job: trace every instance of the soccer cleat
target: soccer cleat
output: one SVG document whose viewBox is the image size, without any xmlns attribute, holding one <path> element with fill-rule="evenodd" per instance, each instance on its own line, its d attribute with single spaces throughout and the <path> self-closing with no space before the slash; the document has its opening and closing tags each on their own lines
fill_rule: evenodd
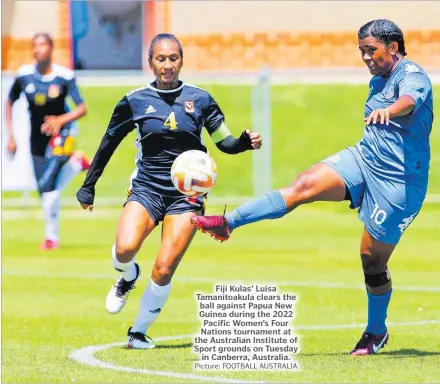
<svg viewBox="0 0 440 384">
<path fill-rule="evenodd" d="M 229 227 L 228 222 L 225 216 L 215 215 L 217 216 L 197 216 L 190 218 L 191 222 L 196 228 L 200 230 L 204 233 L 209 233 L 212 237 L 221 242 L 228 240 L 233 230 Z"/>
<path fill-rule="evenodd" d="M 126 281 L 121 277 L 116 281 L 110 290 L 107 296 L 106 301 L 106 308 L 108 312 L 112 314 L 116 314 L 120 312 L 124 306 L 128 298 L 130 291 L 135 288 L 135 282 L 139 279 L 141 272 L 140 268 L 136 262 L 135 266 L 137 270 L 137 276 L 134 280 L 130 281 Z"/>
<path fill-rule="evenodd" d="M 382 348 L 386 345 L 389 339 L 389 335 L 387 331 L 384 334 L 376 335 L 366 332 L 364 332 L 361 338 L 353 350 L 349 355 L 370 355 L 375 354 Z"/>
<path fill-rule="evenodd" d="M 46 239 L 41 245 L 40 248 L 42 250 L 51 250 L 58 249 L 59 247 L 59 243 L 58 241 Z"/>
<path fill-rule="evenodd" d="M 155 345 L 150 337 L 147 336 L 140 332 L 131 332 L 132 327 L 131 326 L 128 330 L 127 336 L 128 336 L 127 348 L 132 349 L 150 349 L 155 348 Z"/>
<path fill-rule="evenodd" d="M 86 153 L 80 150 L 78 150 L 71 156 L 77 159 L 81 165 L 82 169 L 82 171 L 84 171 L 88 170 L 91 166 L 91 160 L 84 154 Z"/>
</svg>

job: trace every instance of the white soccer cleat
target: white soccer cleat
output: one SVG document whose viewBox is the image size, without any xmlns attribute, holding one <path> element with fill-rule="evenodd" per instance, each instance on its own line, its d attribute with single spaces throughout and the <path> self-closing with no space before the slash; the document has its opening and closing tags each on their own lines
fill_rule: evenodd
<svg viewBox="0 0 440 384">
<path fill-rule="evenodd" d="M 155 348 L 155 344 L 153 343 L 152 339 L 142 333 L 138 332 L 131 332 L 132 327 L 130 327 L 127 334 L 128 337 L 127 348 L 132 349 L 151 349 Z"/>
<path fill-rule="evenodd" d="M 120 312 L 124 306 L 128 298 L 130 291 L 135 288 L 135 282 L 139 279 L 141 272 L 140 267 L 135 262 L 135 266 L 137 270 L 137 276 L 134 280 L 130 281 L 126 281 L 121 277 L 116 281 L 110 290 L 107 296 L 106 301 L 106 308 L 108 312 L 112 314 L 116 314 Z"/>
</svg>

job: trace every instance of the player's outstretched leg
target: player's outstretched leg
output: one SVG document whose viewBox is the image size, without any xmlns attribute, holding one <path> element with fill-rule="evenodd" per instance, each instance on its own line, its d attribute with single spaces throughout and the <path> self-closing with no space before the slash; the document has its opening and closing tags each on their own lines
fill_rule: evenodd
<svg viewBox="0 0 440 384">
<path fill-rule="evenodd" d="M 106 300 L 106 308 L 109 313 L 115 314 L 121 311 L 127 300 L 130 292 L 135 286 L 136 281 L 139 279 L 141 272 L 139 266 L 135 262 L 135 257 L 141 246 L 144 240 L 156 226 L 154 221 L 144 207 L 139 203 L 135 201 L 129 201 L 125 206 L 119 219 L 117 228 L 116 243 L 112 248 L 112 256 L 114 269 L 119 272 L 120 276 L 113 285 L 108 294 Z"/>
<path fill-rule="evenodd" d="M 368 299 L 368 321 L 366 329 L 350 355 L 368 355 L 375 354 L 388 343 L 389 336 L 385 322 L 387 315 L 388 306 L 391 298 L 392 290 L 391 277 L 387 264 L 396 245 L 386 244 L 375 239 L 365 229 L 363 235 L 361 245 L 361 257 Z"/>
<path fill-rule="evenodd" d="M 241 226 L 267 219 L 276 219 L 282 217 L 300 205 L 316 201 L 343 201 L 346 195 L 346 188 L 343 180 L 335 170 L 326 164 L 318 163 L 305 172 L 301 173 L 295 181 L 287 187 L 280 190 L 274 190 L 245 204 L 222 216 L 218 215 L 214 216 L 199 216 L 191 219 L 192 224 L 198 229 L 209 234 L 217 240 L 224 241 L 229 238 L 233 230 Z"/>
<path fill-rule="evenodd" d="M 128 336 L 128 347 L 135 349 L 147 349 L 155 347 L 151 340 L 145 337 L 146 333 L 161 312 L 169 296 L 171 288 L 171 280 L 174 273 L 185 252 L 190 244 L 195 234 L 195 230 L 191 225 L 189 219 L 197 214 L 193 212 L 165 216 L 163 224 L 162 243 L 154 265 L 150 282 L 143 294 L 138 315 L 133 326 L 129 329 Z"/>
<path fill-rule="evenodd" d="M 62 167 L 60 173 L 57 178 L 56 185 L 56 189 L 62 191 L 78 173 L 88 170 L 90 167 L 91 163 L 90 159 L 88 159 L 83 151 L 77 150 L 69 159 L 67 163 Z"/>
</svg>

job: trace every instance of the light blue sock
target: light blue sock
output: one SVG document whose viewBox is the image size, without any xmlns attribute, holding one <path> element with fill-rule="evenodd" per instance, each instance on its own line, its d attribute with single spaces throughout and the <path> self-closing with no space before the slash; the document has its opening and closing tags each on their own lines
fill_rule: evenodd
<svg viewBox="0 0 440 384">
<path fill-rule="evenodd" d="M 374 334 L 381 334 L 385 333 L 386 329 L 385 321 L 387 317 L 387 311 L 391 296 L 392 290 L 391 288 L 388 292 L 382 295 L 374 295 L 367 291 L 368 299 L 368 323 L 365 331 Z"/>
<path fill-rule="evenodd" d="M 244 225 L 267 219 L 273 219 L 280 218 L 287 213 L 287 206 L 280 192 L 275 190 L 255 199 L 248 203 L 242 205 L 231 212 L 226 214 L 225 216 L 231 229 L 234 229 Z"/>
</svg>

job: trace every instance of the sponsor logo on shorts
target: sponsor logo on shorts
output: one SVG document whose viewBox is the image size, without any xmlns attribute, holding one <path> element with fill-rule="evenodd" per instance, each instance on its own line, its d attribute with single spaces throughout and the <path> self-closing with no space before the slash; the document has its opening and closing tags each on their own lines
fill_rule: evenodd
<svg viewBox="0 0 440 384">
<path fill-rule="evenodd" d="M 386 236 L 387 235 L 386 231 L 385 231 L 376 224 L 372 221 L 374 220 L 370 220 L 370 225 L 375 231 L 377 233 L 382 236 Z"/>
<path fill-rule="evenodd" d="M 399 227 L 401 234 L 402 234 L 411 223 L 414 219 L 416 215 L 419 212 L 417 212 L 412 215 L 408 217 L 403 219 L 402 223 L 397 226 Z"/>
</svg>

